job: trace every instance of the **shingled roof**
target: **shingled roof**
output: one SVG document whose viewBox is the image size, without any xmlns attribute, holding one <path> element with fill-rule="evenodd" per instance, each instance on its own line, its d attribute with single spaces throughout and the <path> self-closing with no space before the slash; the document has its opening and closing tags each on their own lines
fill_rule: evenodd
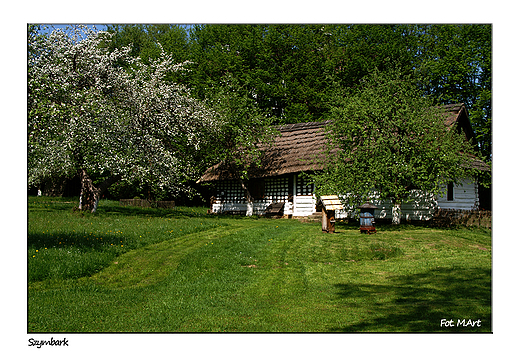
<svg viewBox="0 0 520 357">
<path fill-rule="evenodd" d="M 461 103 L 457 103 L 459 104 L 455 104 L 445 105 L 441 107 L 446 113 L 446 117 L 445 121 L 446 125 L 451 126 L 458 121 L 460 121 L 461 118 L 464 114 L 467 118 L 467 112 L 465 106 Z"/>
<path fill-rule="evenodd" d="M 332 121 L 314 122 L 291 124 L 277 127 L 280 135 L 275 137 L 272 145 L 260 145 L 258 149 L 262 152 L 260 168 L 254 167 L 249 172 L 249 178 L 258 178 L 276 176 L 292 173 L 298 173 L 306 171 L 318 171 L 323 169 L 322 159 L 325 158 L 326 142 L 326 127 Z M 457 123 L 465 132 L 467 137 L 471 138 L 474 136 L 464 104 L 444 105 L 446 112 L 445 124 L 451 127 Z M 237 179 L 227 163 L 221 162 L 208 169 L 198 182 L 208 182 L 222 180 Z M 489 166 L 475 157 L 474 167 L 483 170 L 489 170 Z"/>
<path fill-rule="evenodd" d="M 462 130 L 463 130 L 468 140 L 475 139 L 475 135 L 473 131 L 465 105 L 461 103 L 455 104 L 445 105 L 441 107 L 444 111 L 446 125 L 452 128 L 455 124 Z"/>
<path fill-rule="evenodd" d="M 278 127 L 280 135 L 275 137 L 271 145 L 260 145 L 258 150 L 262 151 L 261 164 L 259 168 L 255 167 L 250 170 L 249 175 L 250 178 L 257 178 L 274 176 L 305 171 L 321 170 L 323 167 L 317 163 L 317 158 L 323 158 L 326 139 L 326 134 L 323 128 L 331 122 L 309 122 L 307 123 L 290 124 Z M 229 166 L 222 162 L 208 169 L 198 182 L 205 182 L 230 179 L 234 179 L 233 173 Z"/>
</svg>

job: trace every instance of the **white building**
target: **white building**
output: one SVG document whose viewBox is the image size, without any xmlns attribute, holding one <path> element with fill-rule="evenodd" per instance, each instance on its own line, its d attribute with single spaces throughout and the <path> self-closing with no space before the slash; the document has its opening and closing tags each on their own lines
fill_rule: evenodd
<svg viewBox="0 0 520 357">
<path fill-rule="evenodd" d="M 275 138 L 271 146 L 260 147 L 262 154 L 262 166 L 249 171 L 248 189 L 254 200 L 252 206 L 248 204 L 244 190 L 232 171 L 222 162 L 208 169 L 198 182 L 214 182 L 214 193 L 210 209 L 214 213 L 231 213 L 244 214 L 248 211 L 260 215 L 265 214 L 268 206 L 273 203 L 284 202 L 283 215 L 287 217 L 306 217 L 316 212 L 316 197 L 314 193 L 314 185 L 302 174 L 322 169 L 317 159 L 323 158 L 326 138 L 324 128 L 328 122 L 314 122 L 285 125 L 278 128 L 281 135 Z M 406 220 L 429 220 L 437 208 L 470 210 L 479 208 L 478 183 L 472 179 L 465 179 L 461 185 L 448 185 L 446 195 L 436 197 L 417 190 L 412 193 L 412 201 L 402 205 L 402 218 Z M 446 106 L 446 124 L 453 130 L 463 130 L 469 140 L 474 136 L 464 104 Z M 376 193 L 372 202 L 380 208 L 376 210 L 376 218 L 391 218 L 392 208 L 390 202 L 379 201 Z M 341 212 L 337 212 L 337 218 L 344 218 L 353 214 L 355 210 L 348 208 Z M 489 166 L 476 158 L 475 165 L 480 169 L 489 171 Z"/>
</svg>

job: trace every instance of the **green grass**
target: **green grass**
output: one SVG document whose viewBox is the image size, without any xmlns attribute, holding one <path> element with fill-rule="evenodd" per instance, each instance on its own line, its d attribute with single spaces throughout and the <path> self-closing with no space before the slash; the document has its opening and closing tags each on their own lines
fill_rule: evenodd
<svg viewBox="0 0 520 357">
<path fill-rule="evenodd" d="M 437 332 L 491 332 L 491 235 L 489 231 L 477 229 L 444 230 L 409 226 L 396 227 L 380 226 L 376 235 L 361 235 L 355 225 L 337 224 L 336 234 L 323 234 L 320 223 L 302 223 L 295 220 L 207 216 L 204 208 L 179 208 L 168 210 L 121 207 L 115 202 L 102 201 L 96 215 L 72 212 L 74 201 L 30 197 L 28 231 L 28 332 Z M 481 319 L 481 328 L 440 327 L 440 319 Z"/>
</svg>

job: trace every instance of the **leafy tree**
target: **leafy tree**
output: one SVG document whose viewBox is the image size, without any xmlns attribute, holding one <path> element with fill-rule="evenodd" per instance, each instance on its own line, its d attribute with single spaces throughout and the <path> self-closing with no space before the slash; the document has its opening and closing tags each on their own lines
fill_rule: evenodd
<svg viewBox="0 0 520 357">
<path fill-rule="evenodd" d="M 393 223 L 400 223 L 400 208 L 402 203 L 408 200 L 413 189 L 417 189 L 430 194 L 438 194 L 447 182 L 457 182 L 476 173 L 471 167 L 471 145 L 455 130 L 448 130 L 441 113 L 433 106 L 433 102 L 422 96 L 413 79 L 408 75 L 403 75 L 397 70 L 384 72 L 375 71 L 363 79 L 360 86 L 339 97 L 337 106 L 332 109 L 331 117 L 334 121 L 330 128 L 331 148 L 335 152 L 330 154 L 325 171 L 314 176 L 320 194 L 334 192 L 353 193 L 346 198 L 351 203 L 361 203 L 373 196 L 376 191 L 382 199 L 390 199 L 393 204 Z"/>
<path fill-rule="evenodd" d="M 326 108 L 324 97 L 328 83 L 325 78 L 326 74 L 323 49 L 327 40 L 323 25 L 200 25 L 194 27 L 190 33 L 192 70 L 189 81 L 198 97 L 206 98 L 209 90 L 218 86 L 229 74 L 244 88 L 257 107 L 279 123 L 290 123 L 316 120 L 320 120 Z"/>
<path fill-rule="evenodd" d="M 189 52 L 188 35 L 186 29 L 180 25 L 162 24 L 124 24 L 122 25 L 107 25 L 107 32 L 112 33 L 112 39 L 107 45 L 110 51 L 127 47 L 131 48 L 129 55 L 134 58 L 139 57 L 146 65 L 152 61 L 161 57 L 162 52 L 166 52 L 171 57 L 173 61 L 178 63 L 185 62 L 189 57 Z M 186 83 L 186 71 L 168 73 L 167 79 L 179 83 Z M 120 65 L 125 65 L 125 63 L 120 63 Z"/>
<path fill-rule="evenodd" d="M 394 25 L 390 24 L 374 25 L 355 24 L 353 25 L 339 25 L 329 26 L 326 30 L 329 35 L 328 49 L 328 59 L 333 70 L 332 77 L 344 88 L 356 87 L 363 77 L 376 70 L 383 72 L 399 66 L 404 73 L 412 73 L 416 59 L 417 37 L 409 25 Z"/>
<path fill-rule="evenodd" d="M 219 126 L 213 113 L 191 96 L 187 88 L 165 80 L 171 72 L 182 71 L 183 67 L 162 51 L 157 59 L 153 59 L 146 63 L 138 58 L 130 57 L 130 47 L 117 48 L 110 52 L 108 48 L 112 37 L 108 32 L 97 32 L 84 27 L 77 27 L 73 30 L 81 36 L 71 36 L 59 30 L 43 38 L 32 36 L 29 46 L 28 83 L 28 163 L 29 185 L 35 185 L 43 180 L 60 176 L 69 177 L 79 174 L 82 182 L 79 209 L 95 212 L 100 196 L 110 185 L 119 180 L 148 185 L 152 191 L 168 190 L 174 195 L 187 190 L 186 183 L 199 175 L 209 164 L 203 151 Z"/>
<path fill-rule="evenodd" d="M 491 160 L 491 151 L 492 135 L 491 130 L 492 114 L 492 104 L 491 95 L 492 91 L 491 32 L 491 25 L 469 25 L 431 25 L 417 26 L 414 31 L 418 39 L 417 60 L 417 69 L 421 76 L 420 80 L 423 90 L 441 103 L 450 104 L 448 103 L 464 102 L 468 107 L 469 115 L 477 140 L 477 146 L 482 155 L 489 161 Z"/>
<path fill-rule="evenodd" d="M 149 63 L 149 61 L 160 57 L 162 50 L 171 55 L 174 61 L 181 62 L 187 60 L 188 54 L 188 37 L 186 29 L 180 25 L 162 24 L 127 24 L 119 25 L 115 24 L 107 26 L 107 32 L 113 33 L 112 40 L 109 45 L 110 49 L 120 48 L 122 47 L 131 46 L 130 56 L 135 57 L 140 57 L 145 63 Z"/>
<path fill-rule="evenodd" d="M 216 149 L 215 162 L 219 162 L 229 170 L 240 183 L 245 192 L 248 205 L 247 215 L 252 215 L 252 207 L 253 199 L 245 182 L 248 178 L 248 173 L 251 168 L 261 166 L 261 153 L 258 149 L 259 145 L 268 145 L 277 133 L 275 129 L 269 126 L 270 121 L 255 105 L 252 99 L 247 96 L 244 90 L 230 74 L 223 82 L 211 92 L 210 99 L 206 100 L 207 105 L 214 109 L 220 126 L 217 134 L 212 139 L 212 144 Z"/>
<path fill-rule="evenodd" d="M 329 114 L 329 103 L 333 98 L 331 92 L 336 84 L 345 89 L 355 87 L 361 78 L 375 70 L 384 72 L 398 65 L 405 74 L 421 74 L 415 78 L 419 86 L 438 103 L 464 102 L 467 106 L 477 136 L 479 151 L 489 160 L 491 156 L 491 25 L 418 25 L 406 24 L 364 25 L 360 24 L 350 25 L 271 25 L 196 25 L 190 35 L 190 58 L 193 62 L 189 82 L 198 97 L 205 98 L 208 88 L 216 87 L 226 75 L 230 74 L 247 90 L 259 109 L 264 110 L 279 123 L 290 123 L 321 120 Z"/>
<path fill-rule="evenodd" d="M 418 78 L 424 91 L 441 103 L 463 102 L 467 104 L 479 140 L 478 144 L 484 156 L 490 158 L 491 66 L 491 27 L 487 25 L 415 25 L 407 24 L 361 25 L 308 24 L 226 25 L 193 25 L 188 36 L 186 28 L 176 25 L 111 25 L 108 30 L 115 33 L 113 44 L 114 48 L 133 44 L 132 56 L 141 56 L 145 62 L 161 53 L 157 42 L 178 61 L 191 60 L 190 73 L 173 79 L 189 86 L 197 98 L 204 99 L 230 75 L 237 81 L 257 107 L 280 123 L 289 123 L 321 120 L 329 112 L 330 90 L 333 83 L 347 89 L 355 86 L 361 78 L 374 70 L 385 71 L 398 64 L 404 73 L 420 72 L 422 76 Z"/>
<path fill-rule="evenodd" d="M 270 25 L 265 29 L 264 41 L 266 48 L 266 53 L 261 64 L 264 71 L 270 74 L 263 92 L 266 100 L 266 109 L 272 108 L 272 114 L 277 117 L 280 123 L 292 123 L 321 120 L 327 109 L 326 103 L 327 89 L 329 82 L 326 77 L 327 73 L 326 68 L 327 64 L 324 60 L 327 51 L 326 44 L 328 40 L 324 26 L 316 25 Z"/>
</svg>

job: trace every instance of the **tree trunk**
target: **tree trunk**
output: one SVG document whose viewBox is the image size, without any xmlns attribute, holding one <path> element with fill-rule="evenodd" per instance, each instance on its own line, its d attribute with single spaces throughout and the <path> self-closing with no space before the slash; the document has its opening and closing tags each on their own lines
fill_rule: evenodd
<svg viewBox="0 0 520 357">
<path fill-rule="evenodd" d="M 91 179 L 85 169 L 80 169 L 79 172 L 81 184 L 81 187 L 78 210 L 89 211 L 92 213 L 95 213 L 97 209 L 100 197 L 106 190 L 110 186 L 121 179 L 121 175 L 115 175 L 110 177 L 101 183 L 99 187 L 95 187 Z"/>
<path fill-rule="evenodd" d="M 392 224 L 397 225 L 399 225 L 401 222 L 401 202 L 397 202 L 393 204 L 392 209 Z"/>
<path fill-rule="evenodd" d="M 247 187 L 241 178 L 239 178 L 239 183 L 240 181 L 241 187 L 245 190 L 246 194 L 247 204 L 246 216 L 252 216 L 253 212 L 253 199 Z"/>
</svg>

